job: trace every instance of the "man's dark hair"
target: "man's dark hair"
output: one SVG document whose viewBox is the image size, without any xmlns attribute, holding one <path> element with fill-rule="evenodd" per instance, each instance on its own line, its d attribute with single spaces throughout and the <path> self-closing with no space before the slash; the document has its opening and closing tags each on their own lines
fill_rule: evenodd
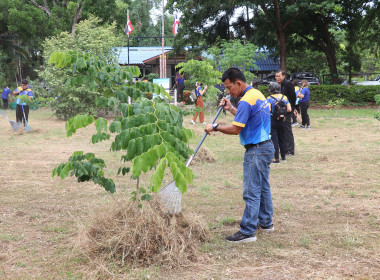
<svg viewBox="0 0 380 280">
<path fill-rule="evenodd" d="M 10 88 L 12 86 L 9 84 L 7 84 L 7 87 Z"/>
<path fill-rule="evenodd" d="M 222 76 L 222 81 L 224 82 L 228 78 L 231 83 L 235 83 L 237 79 L 243 82 L 246 82 L 246 78 L 243 73 L 242 71 L 237 68 L 229 68 L 224 72 Z"/>
<path fill-rule="evenodd" d="M 29 83 L 27 79 L 24 79 L 20 82 L 23 84 L 28 84 Z"/>
<path fill-rule="evenodd" d="M 277 70 L 276 73 L 281 73 L 283 77 L 284 76 L 286 75 L 285 71 L 279 70 Z"/>
</svg>

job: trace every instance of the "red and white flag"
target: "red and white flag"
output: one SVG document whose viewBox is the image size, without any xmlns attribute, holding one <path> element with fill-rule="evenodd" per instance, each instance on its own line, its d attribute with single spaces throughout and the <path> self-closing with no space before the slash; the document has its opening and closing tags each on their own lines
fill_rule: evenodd
<svg viewBox="0 0 380 280">
<path fill-rule="evenodd" d="M 125 34 L 129 35 L 128 36 L 128 38 L 133 30 L 133 27 L 131 23 L 129 15 L 128 14 L 128 19 L 125 29 Z"/>
<path fill-rule="evenodd" d="M 174 20 L 172 30 L 173 34 L 176 35 L 178 33 L 179 29 L 179 20 L 176 14 L 175 13 Z"/>
</svg>

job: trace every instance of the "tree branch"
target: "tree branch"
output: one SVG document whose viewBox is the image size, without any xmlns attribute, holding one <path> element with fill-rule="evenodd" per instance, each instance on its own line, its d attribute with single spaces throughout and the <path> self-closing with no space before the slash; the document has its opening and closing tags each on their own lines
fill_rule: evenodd
<svg viewBox="0 0 380 280">
<path fill-rule="evenodd" d="M 265 4 L 260 4 L 260 6 L 264 12 L 269 22 L 274 29 L 277 27 L 275 26 L 273 21 L 270 20 L 270 15 L 267 8 L 266 8 Z"/>
<path fill-rule="evenodd" d="M 35 0 L 30 0 L 33 4 L 33 5 L 42 10 L 48 14 L 48 16 L 51 16 L 51 12 L 50 11 L 46 0 L 44 0 L 44 6 L 39 5 Z"/>
<path fill-rule="evenodd" d="M 283 29 L 285 30 L 288 26 L 289 25 L 296 19 L 294 18 L 297 18 L 300 13 L 301 13 L 303 9 L 301 7 L 296 14 L 295 16 L 290 19 L 283 25 Z"/>
<path fill-rule="evenodd" d="M 80 19 L 82 11 L 83 6 L 82 8 L 81 2 L 80 4 L 79 2 L 78 5 L 77 12 L 73 20 L 72 29 L 71 35 L 74 36 L 75 31 L 75 27 L 77 23 Z"/>
</svg>

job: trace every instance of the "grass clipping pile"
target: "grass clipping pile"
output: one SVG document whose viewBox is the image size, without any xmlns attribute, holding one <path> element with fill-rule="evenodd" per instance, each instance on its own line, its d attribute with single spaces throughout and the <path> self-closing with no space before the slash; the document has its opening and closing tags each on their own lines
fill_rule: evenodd
<svg viewBox="0 0 380 280">
<path fill-rule="evenodd" d="M 192 162 L 194 164 L 198 163 L 202 163 L 206 162 L 207 163 L 211 163 L 216 162 L 216 160 L 214 154 L 206 147 L 201 147 L 198 151 Z"/>
<path fill-rule="evenodd" d="M 192 262 L 196 260 L 198 245 L 206 241 L 209 235 L 209 231 L 206 224 L 202 222 L 200 218 L 193 216 L 189 216 L 185 218 L 182 214 L 176 215 L 172 215 L 166 214 L 163 207 L 157 198 L 148 203 L 143 203 L 143 207 L 137 211 L 133 203 L 128 203 L 125 209 L 117 208 L 109 209 L 97 215 L 91 227 L 83 230 L 81 236 L 83 238 L 80 246 L 82 251 L 93 264 L 97 265 L 105 262 L 117 264 L 121 266 L 127 265 L 134 267 L 146 267 L 152 265 L 160 265 L 166 267 L 171 268 Z"/>
</svg>

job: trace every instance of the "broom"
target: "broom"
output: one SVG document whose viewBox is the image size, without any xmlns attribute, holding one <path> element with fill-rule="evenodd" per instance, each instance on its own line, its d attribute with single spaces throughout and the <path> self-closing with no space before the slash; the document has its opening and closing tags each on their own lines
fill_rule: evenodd
<svg viewBox="0 0 380 280">
<path fill-rule="evenodd" d="M 24 131 L 27 133 L 31 130 L 31 128 L 28 123 L 25 116 L 23 104 L 22 106 L 21 104 L 23 113 L 25 123 L 25 127 Z"/>
<path fill-rule="evenodd" d="M 0 109 L 0 113 L 9 121 L 11 125 L 13 130 L 16 131 L 18 131 L 21 127 L 21 123 L 10 120 Z"/>
<path fill-rule="evenodd" d="M 166 207 L 169 213 L 173 214 L 180 213 L 181 213 L 181 205 L 182 193 L 181 193 L 176 185 L 174 179 L 173 181 L 161 189 L 159 192 L 160 197 L 163 203 Z M 186 164 L 186 167 L 188 167 L 204 141 L 208 134 L 206 131 L 204 135 L 198 144 L 194 152 L 189 159 Z M 212 124 L 215 122 L 218 117 L 224 106 L 221 106 L 218 110 L 211 123 Z M 226 98 L 230 99 L 230 96 Z"/>
</svg>

